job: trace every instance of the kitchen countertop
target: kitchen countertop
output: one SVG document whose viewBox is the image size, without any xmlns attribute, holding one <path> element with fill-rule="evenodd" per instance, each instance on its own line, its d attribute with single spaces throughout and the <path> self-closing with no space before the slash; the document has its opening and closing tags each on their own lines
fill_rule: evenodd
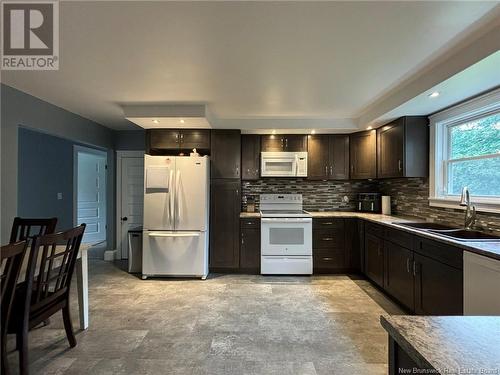
<svg viewBox="0 0 500 375">
<path fill-rule="evenodd" d="M 409 316 L 395 316 L 381 316 L 380 320 L 383 327 L 404 351 L 422 368 L 432 368 L 443 374 L 500 374 L 500 317 L 496 316 Z"/>
<path fill-rule="evenodd" d="M 332 211 L 330 212 L 310 212 L 313 218 L 359 218 L 380 224 L 388 226 L 447 244 L 455 246 L 464 250 L 482 255 L 495 259 L 500 260 L 500 241 L 488 242 L 466 241 L 459 241 L 422 230 L 398 225 L 398 223 L 423 221 L 416 218 L 412 218 L 401 216 L 393 216 L 378 214 L 367 213 L 351 211 Z M 241 218 L 260 218 L 260 212 L 251 213 L 241 212 L 240 215 Z"/>
</svg>

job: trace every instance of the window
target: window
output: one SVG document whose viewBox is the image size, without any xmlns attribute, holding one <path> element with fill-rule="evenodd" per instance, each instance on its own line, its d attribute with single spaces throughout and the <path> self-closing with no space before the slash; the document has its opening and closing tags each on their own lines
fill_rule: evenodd
<svg viewBox="0 0 500 375">
<path fill-rule="evenodd" d="M 435 115 L 431 117 L 431 150 L 430 205 L 435 206 L 456 208 L 463 187 L 468 186 L 474 204 L 479 211 L 500 212 L 500 90 L 497 90 L 469 102 Z"/>
</svg>

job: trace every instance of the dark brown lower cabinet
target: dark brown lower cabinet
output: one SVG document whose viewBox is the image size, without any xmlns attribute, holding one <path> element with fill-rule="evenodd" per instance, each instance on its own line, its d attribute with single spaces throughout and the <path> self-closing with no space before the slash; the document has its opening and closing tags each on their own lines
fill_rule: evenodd
<svg viewBox="0 0 500 375">
<path fill-rule="evenodd" d="M 365 233 L 365 275 L 369 278 L 379 286 L 383 287 L 384 281 L 384 248 L 383 250 L 384 243 L 383 239 L 370 233 Z"/>
<path fill-rule="evenodd" d="M 408 374 L 421 373 L 433 373 L 427 370 L 434 370 L 429 367 L 422 367 L 417 364 L 398 344 L 393 338 L 389 336 L 389 346 L 388 344 L 389 352 L 388 364 L 389 370 L 389 375 Z"/>
<path fill-rule="evenodd" d="M 348 268 L 348 263 L 346 258 L 345 235 L 345 230 L 344 219 L 313 219 L 313 273 L 332 273 L 344 271 Z"/>
<path fill-rule="evenodd" d="M 384 283 L 384 287 L 386 291 L 403 305 L 411 311 L 414 311 L 414 286 L 413 263 L 413 251 L 400 246 L 388 241 L 384 241 L 384 250 L 385 266 L 384 275 L 385 279 Z"/>
<path fill-rule="evenodd" d="M 248 219 L 243 217 L 240 221 L 240 271 L 245 273 L 258 274 L 260 273 L 261 250 L 261 242 L 260 219 L 254 218 Z"/>
<path fill-rule="evenodd" d="M 241 208 L 240 191 L 240 180 L 223 179 L 211 180 L 211 200 L 210 204 L 211 208 L 210 217 L 210 268 L 212 271 L 231 270 L 239 269 L 239 216 Z"/>
<path fill-rule="evenodd" d="M 463 315 L 463 270 L 448 265 L 422 255 L 414 253 L 415 267 L 415 313 L 421 315 Z"/>
<path fill-rule="evenodd" d="M 362 251 L 361 246 L 363 237 L 361 233 L 361 221 L 355 218 L 347 218 L 343 220 L 345 229 L 344 233 L 345 241 L 344 240 L 345 245 L 346 267 L 350 270 L 354 272 L 360 272 L 362 269 Z"/>
</svg>

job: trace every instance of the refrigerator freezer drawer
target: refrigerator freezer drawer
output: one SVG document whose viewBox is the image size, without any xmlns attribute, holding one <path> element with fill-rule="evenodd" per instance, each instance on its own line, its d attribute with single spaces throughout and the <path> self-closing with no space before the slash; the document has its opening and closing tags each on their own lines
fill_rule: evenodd
<svg viewBox="0 0 500 375">
<path fill-rule="evenodd" d="M 183 276 L 200 277 L 205 278 L 208 274 L 208 237 L 206 232 L 143 231 L 143 268 L 142 272 L 144 276 Z"/>
<path fill-rule="evenodd" d="M 261 256 L 261 274 L 266 274 L 275 275 L 279 274 L 290 275 L 294 274 L 303 275 L 308 275 L 312 274 L 313 267 L 312 256 L 299 257 L 299 256 L 284 257 L 280 256 Z"/>
</svg>

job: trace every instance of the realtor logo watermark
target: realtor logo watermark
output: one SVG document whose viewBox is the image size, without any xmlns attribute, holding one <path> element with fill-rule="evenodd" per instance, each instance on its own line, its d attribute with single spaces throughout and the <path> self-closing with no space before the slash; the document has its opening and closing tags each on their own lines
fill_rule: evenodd
<svg viewBox="0 0 500 375">
<path fill-rule="evenodd" d="M 59 5 L 57 1 L 7 1 L 2 1 L 1 9 L 2 13 L 2 46 L 1 69 L 6 70 L 59 70 Z"/>
</svg>

